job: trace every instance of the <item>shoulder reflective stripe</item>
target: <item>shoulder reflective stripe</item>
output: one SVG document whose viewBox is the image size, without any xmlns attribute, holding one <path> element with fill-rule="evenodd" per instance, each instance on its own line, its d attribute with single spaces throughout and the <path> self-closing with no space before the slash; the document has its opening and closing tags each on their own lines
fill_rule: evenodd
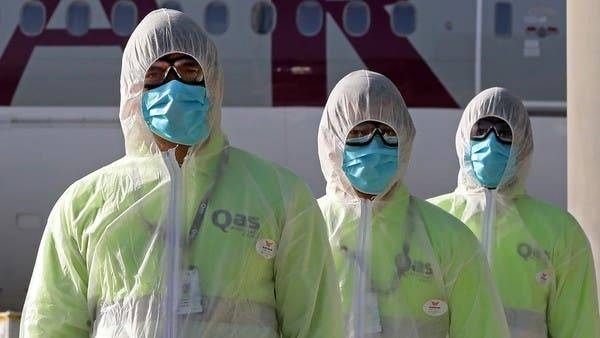
<svg viewBox="0 0 600 338">
<path fill-rule="evenodd" d="M 413 338 L 420 338 L 424 337 L 431 338 L 446 338 L 449 332 L 449 319 L 447 315 L 426 320 L 413 318 L 401 318 L 385 316 L 381 316 L 381 322 L 382 330 L 378 333 L 364 336 L 366 338 L 394 338 L 398 337 Z M 347 327 L 350 327 L 348 321 L 350 317 L 346 316 Z"/>
<path fill-rule="evenodd" d="M 511 338 L 548 338 L 546 319 L 545 315 L 546 314 L 523 309 L 513 309 L 507 308 L 505 312 L 507 320 L 511 333 Z"/>
<path fill-rule="evenodd" d="M 239 301 L 216 297 L 203 297 L 202 302 L 204 311 L 201 313 L 177 316 L 183 321 L 194 321 L 235 324 L 248 325 L 255 325 L 277 329 L 278 325 L 275 308 L 266 304 L 248 301 Z M 159 313 L 162 306 L 162 297 L 157 295 L 149 295 L 127 302 L 104 303 L 98 306 L 96 313 L 96 320 L 95 327 L 101 330 L 103 326 L 111 326 L 115 325 L 126 326 L 129 322 L 133 325 L 138 321 L 154 321 L 160 318 L 165 318 Z"/>
<path fill-rule="evenodd" d="M 382 317 L 383 337 L 416 337 L 439 338 L 446 338 L 449 330 L 449 320 L 448 315 L 445 315 L 427 320 L 412 318 L 404 318 Z"/>
</svg>

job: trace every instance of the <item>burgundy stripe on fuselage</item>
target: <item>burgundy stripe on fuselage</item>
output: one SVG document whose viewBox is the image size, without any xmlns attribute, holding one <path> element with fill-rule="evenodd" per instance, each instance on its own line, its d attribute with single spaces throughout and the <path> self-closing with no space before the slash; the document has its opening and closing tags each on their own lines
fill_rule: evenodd
<svg viewBox="0 0 600 338">
<path fill-rule="evenodd" d="M 23 34 L 17 26 L 0 60 L 0 74 L 2 74 L 2 90 L 0 90 L 0 106 L 6 106 L 11 105 L 12 100 L 25 69 L 36 46 L 109 46 L 114 45 L 124 47 L 127 41 L 128 37 L 122 37 L 117 35 L 110 29 L 90 29 L 84 36 L 78 37 L 70 35 L 66 29 L 46 29 L 39 35 L 34 37 L 30 37 Z M 157 8 L 155 2 L 151 0 L 138 0 L 133 2 L 137 5 L 138 18 L 142 18 L 151 11 Z M 46 23 L 49 21 L 57 7 L 60 0 L 45 0 L 44 3 L 46 10 Z M 109 19 L 113 5 L 119 0 L 100 0 L 102 6 Z"/>
<path fill-rule="evenodd" d="M 407 38 L 399 37 L 392 32 L 390 25 L 390 16 L 383 6 L 397 2 L 396 0 L 372 0 L 366 2 L 370 5 L 371 24 L 367 33 L 360 37 L 352 37 L 341 30 L 368 69 L 384 74 L 394 82 L 401 92 L 408 106 L 417 107 L 459 107 L 456 102 Z M 275 0 L 278 18 L 272 41 L 272 60 L 273 106 L 291 106 L 296 105 L 323 106 L 327 98 L 326 44 L 326 21 L 318 35 L 311 37 L 306 37 L 300 34 L 296 26 L 296 9 L 303 0 Z M 343 13 L 346 2 L 338 2 L 318 0 L 326 12 L 331 15 L 339 27 L 343 27 Z M 303 67 L 312 71 L 304 73 L 293 73 L 293 67 Z"/>
<path fill-rule="evenodd" d="M 271 62 L 273 106 L 323 106 L 327 96 L 327 87 L 326 30 L 325 26 L 315 37 L 305 37 L 299 33 L 296 24 L 296 9 L 302 0 L 273 0 L 277 10 L 277 24 L 272 36 Z M 384 1 L 370 1 L 371 25 L 366 35 L 358 37 L 345 36 L 368 68 L 386 75 L 397 85 L 409 106 L 418 107 L 458 107 L 457 103 L 408 40 L 397 36 L 392 32 L 389 23 L 389 15 L 384 9 L 383 5 L 396 1 L 386 0 Z M 36 46 L 125 46 L 128 38 L 116 35 L 111 29 L 92 29 L 82 37 L 75 37 L 69 34 L 66 29 L 46 29 L 39 36 L 31 37 L 25 36 L 17 26 L 0 60 L 0 73 L 3 79 L 2 88 L 0 92 L 0 105 L 10 105 L 28 62 Z M 323 7 L 334 19 L 337 25 L 341 27 L 343 11 L 346 2 L 334 2 L 319 0 Z M 152 0 L 137 0 L 138 18 L 142 18 L 157 6 Z M 46 14 L 46 23 L 50 20 L 60 0 L 45 0 Z M 113 5 L 119 0 L 101 0 L 103 9 L 109 18 Z"/>
</svg>

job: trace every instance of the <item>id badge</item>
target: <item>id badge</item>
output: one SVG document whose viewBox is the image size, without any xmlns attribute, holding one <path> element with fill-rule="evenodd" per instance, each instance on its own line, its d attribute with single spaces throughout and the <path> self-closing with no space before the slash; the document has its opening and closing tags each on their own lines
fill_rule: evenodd
<svg viewBox="0 0 600 338">
<path fill-rule="evenodd" d="M 382 328 L 381 323 L 379 311 L 377 293 L 372 291 L 368 291 L 366 297 L 366 312 L 365 316 L 366 324 L 366 333 L 369 334 L 379 333 L 382 332 Z"/>
<path fill-rule="evenodd" d="M 203 312 L 202 301 L 202 295 L 200 285 L 200 278 L 198 269 L 194 268 L 189 269 L 184 271 L 182 281 L 181 296 L 177 312 L 178 314 L 183 315 Z"/>
</svg>

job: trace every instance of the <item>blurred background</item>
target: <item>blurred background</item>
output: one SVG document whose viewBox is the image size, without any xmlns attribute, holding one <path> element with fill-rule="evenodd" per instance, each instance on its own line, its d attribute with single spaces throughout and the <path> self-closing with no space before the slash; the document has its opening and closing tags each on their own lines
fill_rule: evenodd
<svg viewBox="0 0 600 338">
<path fill-rule="evenodd" d="M 453 140 L 463 108 L 476 93 L 491 86 L 504 86 L 524 100 L 533 120 L 535 152 L 528 188 L 530 194 L 567 208 L 566 0 L 463 0 L 449 1 L 385 0 L 179 0 L 158 1 L 148 0 L 1 0 L 0 5 L 0 310 L 21 310 L 40 240 L 50 208 L 70 183 L 124 155 L 123 139 L 118 118 L 120 67 L 123 47 L 135 26 L 150 11 L 160 7 L 178 9 L 194 17 L 217 45 L 225 76 L 223 127 L 233 144 L 288 167 L 307 181 L 317 198 L 325 189 L 317 154 L 317 128 L 328 93 L 345 74 L 358 69 L 370 69 L 387 75 L 399 88 L 409 106 L 417 131 L 406 183 L 414 194 L 427 199 L 455 188 L 458 166 Z"/>
</svg>

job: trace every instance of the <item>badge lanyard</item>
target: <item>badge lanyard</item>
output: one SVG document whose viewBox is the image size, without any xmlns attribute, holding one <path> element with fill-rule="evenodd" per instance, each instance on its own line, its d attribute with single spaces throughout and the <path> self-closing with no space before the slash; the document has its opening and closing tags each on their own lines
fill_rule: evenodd
<svg viewBox="0 0 600 338">
<path fill-rule="evenodd" d="M 181 288 L 181 293 L 177 310 L 178 315 L 188 315 L 200 313 L 204 311 L 202 300 L 203 296 L 201 287 L 200 272 L 196 266 L 189 264 L 189 267 L 182 266 L 183 272 L 183 278 Z M 185 244 L 184 253 L 184 259 L 191 260 L 191 252 L 192 246 L 200 231 L 208 206 L 210 200 L 214 194 L 217 185 L 223 172 L 228 159 L 228 149 L 225 149 L 220 158 L 214 181 L 207 191 L 198 208 L 189 232 L 188 238 Z"/>
<path fill-rule="evenodd" d="M 225 149 L 222 154 L 220 158 L 219 164 L 217 170 L 213 183 L 207 191 L 198 208 L 188 235 L 189 235 L 186 244 L 186 249 L 191 249 L 192 246 L 199 233 L 203 223 L 208 206 L 210 200 L 213 196 L 219 181 L 223 173 L 226 164 L 228 160 L 228 149 Z"/>
</svg>

